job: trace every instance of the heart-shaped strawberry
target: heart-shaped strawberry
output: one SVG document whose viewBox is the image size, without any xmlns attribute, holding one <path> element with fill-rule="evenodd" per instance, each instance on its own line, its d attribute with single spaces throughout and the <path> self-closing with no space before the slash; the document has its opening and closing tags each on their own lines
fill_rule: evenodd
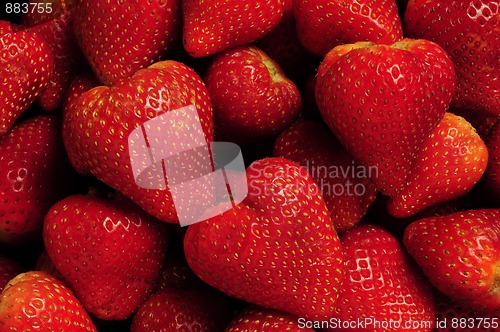
<svg viewBox="0 0 500 332">
<path fill-rule="evenodd" d="M 181 28 L 180 0 L 156 0 L 137 2 L 130 2 L 102 0 L 80 0 L 76 7 L 74 22 L 74 29 L 79 44 L 97 76 L 104 84 L 109 85 L 132 75 L 139 69 L 147 67 L 157 60 L 180 40 Z"/>
<path fill-rule="evenodd" d="M 17 32 L 12 32 L 12 28 L 7 24 L 2 24 L 2 32 L 6 33 L 0 36 L 0 80 L 2 83 L 0 87 L 0 108 L 2 111 L 0 117 L 0 135 L 5 134 L 14 123 L 17 118 L 26 110 L 46 87 L 52 74 L 54 66 L 54 59 L 50 48 L 46 42 L 39 36 L 32 32 L 21 31 Z"/>
<path fill-rule="evenodd" d="M 423 141 L 438 124 L 449 106 L 455 85 L 455 76 L 453 65 L 446 52 L 436 44 L 428 41 L 406 39 L 389 46 L 362 42 L 355 44 L 338 46 L 329 53 L 319 68 L 316 89 L 316 99 L 322 116 L 330 128 L 352 155 L 366 167 L 376 167 L 379 175 L 372 180 L 385 195 L 392 195 L 398 192 L 404 184 L 411 165 Z"/>
<path fill-rule="evenodd" d="M 134 76 L 111 87 L 100 86 L 86 92 L 79 98 L 72 99 L 72 103 L 66 105 L 63 129 L 63 138 L 71 163 L 80 173 L 91 173 L 103 182 L 121 192 L 155 217 L 168 222 L 179 222 L 170 191 L 159 189 L 146 189 L 136 184 L 128 146 L 130 133 L 153 118 L 189 105 L 195 105 L 204 135 L 204 143 L 213 141 L 212 108 L 207 89 L 201 79 L 193 70 L 182 64 L 174 61 L 163 61 L 137 72 Z M 170 148 L 181 141 L 171 143 Z"/>
<path fill-rule="evenodd" d="M 152 290 L 160 274 L 165 255 L 167 236 L 166 224 L 154 219 L 122 196 L 105 200 L 94 196 L 72 195 L 55 204 L 45 217 L 43 234 L 45 246 L 48 254 L 55 266 L 87 310 L 100 318 L 109 319 L 124 319 L 130 316 L 148 296 Z"/>
<path fill-rule="evenodd" d="M 302 317 L 327 319 L 333 313 L 344 273 L 342 253 L 337 234 L 332 226 L 328 211 L 317 186 L 307 171 L 294 162 L 280 158 L 269 158 L 254 162 L 247 170 L 247 177 L 249 190 L 247 198 L 233 209 L 203 222 L 189 226 L 185 237 L 184 246 L 187 260 L 194 272 L 204 281 L 227 294 L 259 305 L 284 311 Z"/>
</svg>

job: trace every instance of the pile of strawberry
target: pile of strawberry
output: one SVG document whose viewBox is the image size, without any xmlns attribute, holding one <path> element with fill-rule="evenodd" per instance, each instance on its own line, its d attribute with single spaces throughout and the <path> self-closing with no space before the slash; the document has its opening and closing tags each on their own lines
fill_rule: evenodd
<svg viewBox="0 0 500 332">
<path fill-rule="evenodd" d="M 500 6 L 497 1 L 370 0 L 143 0 L 31 0 L 18 7 L 7 3 L 11 19 L 0 21 L 0 291 L 0 331 L 348 331 L 496 331 L 500 329 Z M 131 132 L 151 119 L 189 105 L 195 105 L 206 142 L 229 141 L 241 145 L 247 168 L 248 194 L 244 201 L 227 211 L 189 227 L 180 227 L 171 191 L 137 186 L 127 140 Z"/>
</svg>

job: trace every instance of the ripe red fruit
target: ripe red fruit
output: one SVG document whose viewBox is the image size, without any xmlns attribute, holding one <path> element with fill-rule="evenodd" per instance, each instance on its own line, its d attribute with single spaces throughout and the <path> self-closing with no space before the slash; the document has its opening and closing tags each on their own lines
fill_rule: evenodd
<svg viewBox="0 0 500 332">
<path fill-rule="evenodd" d="M 63 107 L 62 111 L 64 116 L 72 104 L 77 104 L 79 97 L 89 90 L 95 87 L 100 86 L 100 83 L 93 73 L 90 68 L 84 67 L 85 69 L 77 73 L 72 79 L 67 89 L 67 93 L 63 102 Z"/>
<path fill-rule="evenodd" d="M 482 209 L 465 211 L 442 216 L 423 218 L 409 225 L 404 234 L 404 243 L 408 251 L 413 257 L 431 282 L 437 289 L 454 300 L 458 301 L 479 313 L 498 314 L 500 310 L 499 284 L 500 276 L 500 209 Z"/>
<path fill-rule="evenodd" d="M 483 141 L 472 126 L 463 118 L 447 112 L 439 124 L 424 141 L 421 147 L 416 159 L 413 163 L 405 187 L 396 195 L 392 196 L 388 203 L 388 210 L 394 217 L 407 217 L 425 209 L 430 206 L 460 197 L 470 191 L 483 175 L 488 161 L 488 151 Z"/>
<path fill-rule="evenodd" d="M 371 225 L 360 225 L 340 235 L 346 264 L 346 278 L 336 305 L 334 317 L 342 322 L 359 321 L 365 322 L 366 318 L 383 322 L 391 321 L 398 322 L 386 328 L 378 328 L 368 325 L 365 330 L 376 331 L 432 331 L 432 326 L 419 325 L 426 323 L 433 323 L 435 312 L 433 302 L 433 289 L 406 252 L 402 244 L 391 234 L 379 226 Z M 357 330 L 355 327 L 347 330 Z"/>
<path fill-rule="evenodd" d="M 314 330 L 310 328 L 301 328 L 298 324 L 298 318 L 283 312 L 256 306 L 250 306 L 238 314 L 229 325 L 224 332 L 252 332 L 256 331 L 263 332 L 279 332 L 283 331 L 292 332 L 314 332 Z"/>
<path fill-rule="evenodd" d="M 57 109 L 61 106 L 71 80 L 75 72 L 85 61 L 84 57 L 81 52 L 75 38 L 73 30 L 73 16 L 72 12 L 67 12 L 62 15 L 46 23 L 34 27 L 29 30 L 36 33 L 43 38 L 50 47 L 55 61 L 54 69 L 47 87 L 38 98 L 38 103 L 44 110 L 53 111 Z"/>
<path fill-rule="evenodd" d="M 39 25 L 45 23 L 54 19 L 62 15 L 70 10 L 74 7 L 79 0 L 28 0 L 28 8 L 27 12 L 23 12 L 21 16 L 21 24 L 24 26 L 31 27 Z"/>
<path fill-rule="evenodd" d="M 395 1 L 382 0 L 382 1 L 353 0 L 343 1 L 315 0 L 296 0 L 294 4 L 294 12 L 297 22 L 297 33 L 304 46 L 311 52 L 319 56 L 324 56 L 333 48 L 339 45 L 364 41 L 369 41 L 381 44 L 391 44 L 403 38 L 401 23 Z"/>
<path fill-rule="evenodd" d="M 327 319 L 334 311 L 336 301 L 343 279 L 344 268 L 341 250 L 336 232 L 332 226 L 328 211 L 317 186 L 306 170 L 297 164 L 282 158 L 269 158 L 254 162 L 247 168 L 248 195 L 243 202 L 232 209 L 205 221 L 189 226 L 184 241 L 185 254 L 189 265 L 202 280 L 229 295 L 259 305 L 287 312 L 300 317 L 307 317 L 311 319 Z"/>
<path fill-rule="evenodd" d="M 98 87 L 88 91 L 67 107 L 63 125 L 63 140 L 72 165 L 81 173 L 90 173 L 106 184 L 121 192 L 152 215 L 164 221 L 176 223 L 178 219 L 169 190 L 145 189 L 138 186 L 135 181 L 130 159 L 130 152 L 128 148 L 128 138 L 133 130 L 154 117 L 192 104 L 196 106 L 206 142 L 213 142 L 212 108 L 208 92 L 201 79 L 193 70 L 178 62 L 172 61 L 163 61 L 137 72 L 134 76 L 111 87 Z"/>
<path fill-rule="evenodd" d="M 233 316 L 234 307 L 232 305 L 232 299 L 214 290 L 207 287 L 201 288 L 171 288 L 159 291 L 153 295 L 139 308 L 132 321 L 131 332 L 172 331 L 199 331 L 214 332 L 223 331 Z"/>
<path fill-rule="evenodd" d="M 2 84 L 0 87 L 0 108 L 2 112 L 0 116 L 0 136 L 6 133 L 12 126 L 17 118 L 27 109 L 46 87 L 52 74 L 54 66 L 54 59 L 50 47 L 43 39 L 35 33 L 26 31 L 12 32 L 12 28 L 7 24 L 3 24 L 2 31 L 4 34 L 0 36 L 0 80 Z"/>
<path fill-rule="evenodd" d="M 67 158 L 61 138 L 61 120 L 55 116 L 42 115 L 33 117 L 15 125 L 8 133 L 0 138 L 0 242 L 16 245 L 22 244 L 42 236 L 43 217 L 52 205 L 71 191 L 73 172 Z"/>
<path fill-rule="evenodd" d="M 499 73 L 500 41 L 499 25 L 500 15 L 500 5 L 495 1 L 483 0 L 479 1 L 461 0 L 457 1 L 417 0 L 410 0 L 404 16 L 405 31 L 409 37 L 426 39 L 436 42 L 449 54 L 455 66 L 457 79 L 457 88 L 452 101 L 453 106 L 471 109 L 496 115 L 500 115 L 500 80 Z"/>
<path fill-rule="evenodd" d="M 153 0 L 145 2 L 130 2 L 102 0 L 80 0 L 76 7 L 74 15 L 74 30 L 79 44 L 98 78 L 106 85 L 111 85 L 132 75 L 138 70 L 146 67 L 159 60 L 161 56 L 174 47 L 181 34 L 181 25 L 180 0 Z"/>
<path fill-rule="evenodd" d="M 222 53 L 214 58 L 206 73 L 205 80 L 210 94 L 214 109 L 214 117 L 217 139 L 236 142 L 241 144 L 264 140 L 278 134 L 290 125 L 299 115 L 301 104 L 301 95 L 293 82 L 286 78 L 280 67 L 261 50 L 253 46 L 244 46 Z"/>
<path fill-rule="evenodd" d="M 198 57 L 210 55 L 253 42 L 271 31 L 280 21 L 284 11 L 283 0 L 259 0 L 251 1 L 227 0 L 223 1 L 217 0 L 182 0 L 183 20 L 183 41 L 185 50 L 193 57 Z"/>
<path fill-rule="evenodd" d="M 351 45 L 344 45 L 334 48 L 319 67 L 316 88 L 316 99 L 323 118 L 333 132 L 352 155 L 365 167 L 377 167 L 378 177 L 373 180 L 382 193 L 390 196 L 399 192 L 404 184 L 410 168 L 422 143 L 443 117 L 449 105 L 455 84 L 455 76 L 452 63 L 446 53 L 437 45 L 429 41 L 406 39 L 390 46 L 364 42 Z"/>
<path fill-rule="evenodd" d="M 43 327 L 44 331 L 53 331 L 98 332 L 89 316 L 73 293 L 59 280 L 44 272 L 38 271 L 33 271 L 18 275 L 11 280 L 0 296 L 0 331 L 36 331 Z"/>
<path fill-rule="evenodd" d="M 297 162 L 308 170 L 312 177 L 318 185 L 330 214 L 333 225 L 337 232 L 345 231 L 356 225 L 367 211 L 377 194 L 377 189 L 370 179 L 369 171 L 357 165 L 354 160 L 327 128 L 318 122 L 307 120 L 297 122 L 279 136 L 274 146 L 274 156 L 286 158 Z"/>
<path fill-rule="evenodd" d="M 43 235 L 45 246 L 50 259 L 87 310 L 99 318 L 120 320 L 131 316 L 152 291 L 159 276 L 165 256 L 167 236 L 165 225 L 147 214 L 129 201 L 121 197 L 106 200 L 91 196 L 74 195 L 66 198 L 55 204 L 45 217 Z"/>
</svg>

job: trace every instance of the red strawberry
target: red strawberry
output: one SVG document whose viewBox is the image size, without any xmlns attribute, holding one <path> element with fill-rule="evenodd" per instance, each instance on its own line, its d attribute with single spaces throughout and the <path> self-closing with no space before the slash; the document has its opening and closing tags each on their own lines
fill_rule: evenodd
<svg viewBox="0 0 500 332">
<path fill-rule="evenodd" d="M 436 288 L 454 300 L 458 301 L 480 313 L 500 313 L 499 281 L 500 277 L 499 265 L 500 259 L 500 209 L 484 209 L 482 210 L 471 210 L 442 216 L 423 218 L 409 225 L 405 231 L 404 238 L 404 243 L 408 251 L 413 257 Z"/>
<path fill-rule="evenodd" d="M 500 17 L 500 6 L 498 2 L 485 0 L 479 1 L 462 0 L 445 2 L 436 0 L 410 0 L 408 4 L 404 18 L 405 31 L 410 37 L 427 39 L 436 42 L 449 54 L 455 66 L 457 79 L 457 88 L 453 98 L 452 105 L 456 107 L 467 108 L 500 116 L 500 79 L 499 75 L 500 37 L 499 21 Z"/>
<path fill-rule="evenodd" d="M 44 226 L 44 242 L 48 255 L 58 270 L 87 310 L 100 318 L 111 319 L 124 319 L 132 315 L 153 289 L 165 257 L 165 252 L 167 235 L 165 225 L 145 213 L 129 201 L 120 197 L 106 200 L 91 196 L 74 195 L 66 198 L 54 205 L 45 217 Z"/>
<path fill-rule="evenodd" d="M 183 41 L 185 50 L 192 56 L 197 57 L 211 55 L 238 46 L 253 42 L 270 32 L 280 21 L 284 11 L 284 4 L 282 0 L 258 0 L 252 1 L 228 0 L 224 1 L 216 0 L 182 0 L 183 18 Z"/>
<path fill-rule="evenodd" d="M 315 58 L 303 47 L 296 33 L 296 23 L 293 12 L 292 0 L 285 0 L 283 17 L 277 26 L 263 37 L 256 41 L 256 46 L 262 50 L 272 59 L 278 63 L 285 73 L 285 74 L 296 82 L 300 82 L 308 72 L 308 70 L 313 68 L 316 64 Z"/>
<path fill-rule="evenodd" d="M 403 38 L 401 23 L 395 1 L 384 0 L 380 1 L 356 0 L 340 1 L 318 0 L 296 0 L 294 4 L 294 12 L 297 22 L 297 35 L 307 49 L 318 56 L 323 56 L 336 46 L 365 40 L 381 44 L 391 44 Z"/>
<path fill-rule="evenodd" d="M 317 122 L 311 120 L 298 122 L 281 134 L 276 141 L 274 148 L 274 156 L 283 157 L 297 162 L 307 169 L 319 187 L 329 211 L 334 228 L 339 232 L 349 229 L 359 222 L 377 195 L 377 189 L 370 179 L 370 173 L 361 166 L 356 165 L 353 159 L 330 132 L 324 126 Z"/>
<path fill-rule="evenodd" d="M 378 226 L 372 225 L 361 225 L 344 233 L 340 237 L 346 259 L 346 280 L 337 303 L 333 323 L 331 331 L 336 331 L 343 327 L 342 322 L 361 322 L 367 325 L 342 329 L 342 331 L 357 331 L 361 330 L 372 331 L 431 331 L 435 313 L 433 302 L 433 291 L 428 281 L 420 272 L 405 250 L 402 244 L 390 233 Z M 391 326 L 378 327 L 374 325 L 377 320 L 378 324 L 392 322 Z"/>
<path fill-rule="evenodd" d="M 193 271 L 204 281 L 231 296 L 259 305 L 284 311 L 300 317 L 317 318 L 327 318 L 332 314 L 343 279 L 343 265 L 342 254 L 337 235 L 332 226 L 328 211 L 317 186 L 305 169 L 290 161 L 279 158 L 270 158 L 257 161 L 247 168 L 248 195 L 243 202 L 234 208 L 208 220 L 189 226 L 184 243 L 186 258 Z"/>
<path fill-rule="evenodd" d="M 232 300 L 220 293 L 208 288 L 191 288 L 183 289 L 172 288 L 160 291 L 151 296 L 139 309 L 135 315 L 132 323 L 131 332 L 172 331 L 195 331 L 218 332 L 223 331 L 233 316 L 233 311 Z"/>
<path fill-rule="evenodd" d="M 44 89 L 47 85 L 52 74 L 54 63 L 53 55 L 47 43 L 39 36 L 32 32 L 21 31 L 17 32 L 9 32 L 0 36 L 0 81 L 3 83 L 0 87 L 0 108 L 2 111 L 0 118 L 0 136 L 4 134 L 11 128 L 15 121 L 33 102 Z M 8 31 L 5 27 L 1 30 Z"/>
<path fill-rule="evenodd" d="M 67 93 L 63 102 L 63 115 L 65 115 L 72 104 L 78 103 L 78 98 L 86 92 L 91 89 L 100 85 L 100 83 L 93 73 L 90 68 L 85 68 L 85 69 L 76 74 L 72 79 L 67 89 Z"/>
<path fill-rule="evenodd" d="M 3 254 L 0 254 L 0 293 L 11 279 L 24 271 L 24 268 L 15 260 Z"/>
<path fill-rule="evenodd" d="M 92 332 L 97 331 L 81 304 L 71 291 L 60 281 L 47 273 L 38 271 L 33 271 L 18 275 L 11 280 L 0 296 L 0 330 L 5 331 L 59 331 Z"/>
<path fill-rule="evenodd" d="M 52 76 L 47 87 L 38 98 L 38 103 L 44 110 L 53 111 L 60 107 L 65 96 L 71 79 L 75 72 L 85 61 L 74 36 L 72 24 L 73 16 L 71 12 L 68 12 L 46 23 L 34 27 L 30 30 L 35 32 L 43 38 L 51 48 L 54 56 L 55 64 Z"/>
<path fill-rule="evenodd" d="M 492 316 L 483 317 L 484 315 L 476 313 L 465 307 L 459 303 L 450 299 L 441 293 L 437 291 L 435 296 L 436 314 L 436 328 L 432 331 L 439 332 L 469 332 L 473 331 L 496 332 L 500 326 L 499 317 L 494 315 Z"/>
<path fill-rule="evenodd" d="M 285 313 L 270 309 L 254 306 L 247 308 L 238 314 L 229 325 L 224 332 L 253 332 L 257 331 L 262 332 L 279 332 L 283 331 L 294 332 L 313 332 L 315 331 L 311 328 L 300 327 L 298 318 Z"/>
<path fill-rule="evenodd" d="M 388 209 L 391 214 L 397 217 L 407 217 L 425 209 L 430 206 L 460 197 L 469 192 L 482 176 L 485 171 L 488 161 L 488 151 L 483 141 L 472 126 L 463 118 L 447 112 L 440 123 L 423 143 L 416 159 L 413 163 L 405 187 L 396 195 L 391 197 L 388 203 Z"/>
<path fill-rule="evenodd" d="M 377 167 L 379 176 L 372 180 L 385 195 L 393 195 L 400 191 L 405 182 L 409 170 L 423 141 L 438 124 L 449 105 L 455 84 L 455 77 L 452 63 L 444 51 L 437 45 L 429 41 L 406 39 L 390 46 L 365 43 L 339 46 L 333 49 L 320 66 L 316 87 L 316 99 L 322 116 L 330 128 L 352 155 L 366 167 Z"/>
<path fill-rule="evenodd" d="M 492 131 L 487 141 L 487 145 L 489 153 L 489 160 L 486 172 L 484 178 L 484 182 L 489 191 L 492 195 L 493 200 L 497 201 L 497 203 L 500 203 L 500 121 Z"/>
<path fill-rule="evenodd" d="M 236 142 L 241 144 L 264 140 L 278 134 L 290 125 L 299 115 L 301 104 L 301 96 L 295 84 L 285 77 L 280 67 L 261 50 L 253 46 L 242 46 L 220 54 L 213 60 L 206 73 L 205 80 L 213 103 L 216 132 L 218 139 Z"/>
<path fill-rule="evenodd" d="M 480 137 L 484 140 L 489 137 L 494 128 L 497 123 L 500 123 L 500 117 L 492 115 L 488 113 L 477 112 L 471 109 L 464 109 L 450 108 L 449 112 L 463 117 L 475 128 Z"/>
<path fill-rule="evenodd" d="M 76 7 L 74 21 L 74 29 L 79 44 L 98 78 L 106 85 L 110 85 L 131 76 L 138 70 L 146 67 L 159 60 L 161 56 L 174 47 L 181 34 L 181 25 L 180 0 L 153 0 L 145 2 L 130 2 L 102 0 L 80 0 Z"/>
<path fill-rule="evenodd" d="M 23 26 L 31 27 L 39 25 L 50 21 L 59 17 L 64 14 L 76 5 L 79 0 L 28 0 L 27 3 L 27 10 L 22 14 L 21 18 L 21 22 Z"/>
<path fill-rule="evenodd" d="M 174 223 L 178 221 L 172 198 L 168 190 L 140 188 L 135 181 L 128 146 L 128 139 L 133 130 L 156 116 L 190 105 L 195 104 L 205 137 L 206 142 L 195 142 L 200 143 L 212 142 L 213 138 L 212 107 L 207 90 L 199 76 L 191 69 L 180 63 L 173 61 L 163 61 L 139 71 L 132 77 L 109 88 L 103 86 L 92 89 L 81 96 L 75 103 L 71 103 L 66 111 L 63 127 L 64 142 L 73 166 L 81 173 L 91 173 L 103 182 L 121 192 L 152 215 L 162 220 Z"/>
<path fill-rule="evenodd" d="M 61 121 L 55 116 L 42 115 L 31 118 L 14 126 L 7 134 L 0 138 L 0 241 L 5 243 L 18 245 L 41 236 L 44 216 L 52 205 L 71 191 L 73 172 L 67 158 L 61 138 Z"/>
</svg>

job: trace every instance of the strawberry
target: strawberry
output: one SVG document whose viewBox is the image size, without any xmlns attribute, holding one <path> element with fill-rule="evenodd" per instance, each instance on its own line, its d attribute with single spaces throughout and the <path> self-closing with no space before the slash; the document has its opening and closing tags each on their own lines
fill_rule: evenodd
<svg viewBox="0 0 500 332">
<path fill-rule="evenodd" d="M 484 179 L 485 186 L 486 184 L 487 191 L 491 193 L 493 199 L 500 203 L 500 121 L 494 128 L 491 133 L 487 140 L 487 145 L 489 153 L 489 159 L 487 168 Z"/>
<path fill-rule="evenodd" d="M 298 324 L 298 318 L 282 312 L 266 308 L 254 306 L 250 306 L 238 314 L 229 325 L 224 332 L 252 332 L 256 331 L 265 332 L 277 332 L 281 331 L 296 332 L 314 332 L 313 328 L 301 328 Z"/>
<path fill-rule="evenodd" d="M 430 206 L 462 196 L 471 190 L 484 173 L 488 162 L 488 149 L 473 127 L 463 118 L 447 112 L 439 124 L 424 141 L 416 159 L 413 163 L 406 184 L 402 190 L 388 201 L 388 209 L 391 214 L 397 217 L 407 217 Z"/>
<path fill-rule="evenodd" d="M 11 279 L 17 275 L 23 272 L 24 270 L 23 266 L 13 259 L 3 254 L 0 254 L 0 293 Z"/>
<path fill-rule="evenodd" d="M 243 202 L 232 209 L 205 221 L 189 226 L 184 241 L 185 252 L 188 263 L 192 269 L 202 280 L 229 295 L 259 305 L 284 311 L 300 317 L 317 318 L 328 318 L 333 311 L 343 279 L 343 265 L 342 252 L 326 206 L 317 186 L 306 170 L 297 164 L 282 158 L 269 158 L 254 162 L 247 168 L 248 195 Z"/>
<path fill-rule="evenodd" d="M 50 47 L 41 37 L 34 33 L 24 31 L 14 32 L 4 25 L 3 31 L 10 31 L 0 36 L 0 80 L 2 84 L 0 88 L 0 108 L 2 111 L 0 118 L 0 136 L 6 133 L 12 126 L 17 118 L 27 109 L 46 87 L 52 74 L 54 66 L 54 59 Z"/>
<path fill-rule="evenodd" d="M 440 292 L 436 292 L 435 298 L 436 314 L 436 328 L 432 331 L 439 332 L 468 332 L 473 331 L 494 332 L 498 331 L 499 323 L 500 325 L 498 316 L 494 316 L 482 317 L 482 314 L 478 314 L 465 307 L 459 303 L 450 299 Z"/>
<path fill-rule="evenodd" d="M 63 15 L 74 7 L 79 0 L 30 0 L 26 2 L 28 3 L 27 11 L 22 13 L 21 20 L 21 24 L 28 27 L 33 27 L 50 21 L 57 18 L 62 15 Z"/>
<path fill-rule="evenodd" d="M 139 309 L 135 315 L 132 323 L 131 332 L 170 331 L 195 331 L 218 332 L 223 331 L 233 316 L 232 300 L 224 295 L 212 289 L 206 288 L 190 288 L 184 289 L 170 288 L 158 292 L 151 296 Z"/>
<path fill-rule="evenodd" d="M 292 0 L 284 0 L 284 12 L 281 20 L 277 26 L 264 36 L 255 42 L 256 46 L 262 50 L 272 59 L 277 62 L 287 76 L 295 82 L 300 82 L 305 76 L 309 70 L 316 66 L 316 60 L 302 45 L 296 33 L 296 22 L 293 13 Z M 300 66 L 296 66 L 299 62 Z"/>
<path fill-rule="evenodd" d="M 64 282 L 64 279 L 55 266 L 51 260 L 46 250 L 44 248 L 38 256 L 36 261 L 35 270 L 39 271 L 43 271 L 57 278 L 63 282 Z"/>
<path fill-rule="evenodd" d="M 463 117 L 475 128 L 480 137 L 484 140 L 488 138 L 493 129 L 497 123 L 500 123 L 500 117 L 492 115 L 488 113 L 477 112 L 471 109 L 464 109 L 450 108 L 449 112 Z"/>
<path fill-rule="evenodd" d="M 377 195 L 377 189 L 370 179 L 370 174 L 362 167 L 358 166 L 350 155 L 329 131 L 329 130 L 319 123 L 311 120 L 297 122 L 278 137 L 274 147 L 274 156 L 286 158 L 297 162 L 307 169 L 319 187 L 324 198 L 334 227 L 338 233 L 351 228 L 359 222 Z"/>
<path fill-rule="evenodd" d="M 423 141 L 439 123 L 449 105 L 455 84 L 455 76 L 452 63 L 444 51 L 437 45 L 429 41 L 406 39 L 390 46 L 364 42 L 336 47 L 325 58 L 319 69 L 316 87 L 316 99 L 323 118 L 333 132 L 352 155 L 365 167 L 375 167 L 379 174 L 373 180 L 382 194 L 392 196 L 401 190 L 413 162 Z"/>
<path fill-rule="evenodd" d="M 317 0 L 296 0 L 294 4 L 294 12 L 297 22 L 297 35 L 307 50 L 319 56 L 324 56 L 334 47 L 342 44 L 353 43 L 360 41 L 369 41 L 381 44 L 391 44 L 403 38 L 401 23 L 395 1 L 384 0 L 380 1 L 355 0 L 341 1 Z"/>
<path fill-rule="evenodd" d="M 0 296 L 0 330 L 5 331 L 73 331 L 78 332 L 82 331 L 91 332 L 97 331 L 81 304 L 71 291 L 59 280 L 44 272 L 32 271 L 17 276 L 11 280 Z"/>
<path fill-rule="evenodd" d="M 161 267 L 164 261 L 167 236 L 165 225 L 145 213 L 129 201 L 121 197 L 106 200 L 91 196 L 74 195 L 61 200 L 53 206 L 45 217 L 43 235 L 45 246 L 50 259 L 87 310 L 100 318 L 109 319 L 124 319 L 131 316 L 152 290 L 159 276 Z"/>
<path fill-rule="evenodd" d="M 42 232 L 43 217 L 52 205 L 70 192 L 73 183 L 72 179 L 74 174 L 68 161 L 61 138 L 61 120 L 54 116 L 41 115 L 33 117 L 15 125 L 8 133 L 0 138 L 0 241 L 12 245 L 19 245 L 40 237 Z"/>
<path fill-rule="evenodd" d="M 404 234 L 404 243 L 408 251 L 414 258 L 428 278 L 437 289 L 454 300 L 458 301 L 480 313 L 500 313 L 499 283 L 500 241 L 500 209 L 479 209 L 454 213 L 442 216 L 423 218 L 409 225 Z"/>
<path fill-rule="evenodd" d="M 252 42 L 262 37 L 272 30 L 281 20 L 284 10 L 284 0 L 258 0 L 252 1 L 228 0 L 224 1 L 216 0 L 182 0 L 183 20 L 183 42 L 185 50 L 192 56 L 199 57 L 210 55 Z"/>
<path fill-rule="evenodd" d="M 214 120 L 218 139 L 231 141 L 241 144 L 264 140 L 278 134 L 290 125 L 299 115 L 301 104 L 301 96 L 295 84 L 285 77 L 279 65 L 271 59 L 261 50 L 253 46 L 242 46 L 222 53 L 216 56 L 207 70 L 205 77 L 205 81 L 210 94 L 214 109 Z"/>
<path fill-rule="evenodd" d="M 106 85 L 111 85 L 132 75 L 138 70 L 146 67 L 159 60 L 161 56 L 173 48 L 180 37 L 181 17 L 179 0 L 154 0 L 140 3 L 136 2 L 127 3 L 115 0 L 80 0 L 76 7 L 74 17 L 74 30 L 79 44 L 98 78 Z"/>
<path fill-rule="evenodd" d="M 205 143 L 213 140 L 212 108 L 207 89 L 197 74 L 191 69 L 180 63 L 173 61 L 163 61 L 137 72 L 134 76 L 111 87 L 100 86 L 86 92 L 66 109 L 63 126 L 63 139 L 73 166 L 81 173 L 90 173 L 103 182 L 121 192 L 152 215 L 164 221 L 176 223 L 178 218 L 169 190 L 153 189 L 146 189 L 138 186 L 135 180 L 128 147 L 128 139 L 133 130 L 156 116 L 190 105 L 195 105 L 205 136 Z"/>
<path fill-rule="evenodd" d="M 73 18 L 72 12 L 68 12 L 46 23 L 33 27 L 30 30 L 35 32 L 43 38 L 51 48 L 55 61 L 54 69 L 47 88 L 42 92 L 38 99 L 38 103 L 44 110 L 53 111 L 60 107 L 71 79 L 74 74 L 75 70 L 83 64 L 85 60 L 79 48 L 74 35 L 72 26 Z"/>
<path fill-rule="evenodd" d="M 404 23 L 405 31 L 409 37 L 427 39 L 437 43 L 449 54 L 455 66 L 457 81 L 457 87 L 452 102 L 453 107 L 473 109 L 478 112 L 484 112 L 500 116 L 500 85 L 499 81 L 500 33 L 498 22 L 500 18 L 500 6 L 498 2 L 485 0 L 479 1 L 462 0 L 445 2 L 436 0 L 410 0 L 406 9 Z"/>
<path fill-rule="evenodd" d="M 360 225 L 340 235 L 340 238 L 346 259 L 346 280 L 340 294 L 330 331 L 336 331 L 343 327 L 342 330 L 355 331 L 355 327 L 345 328 L 342 322 L 361 322 L 367 325 L 364 328 L 368 331 L 430 331 L 432 326 L 418 326 L 423 322 L 433 322 L 435 313 L 432 287 L 406 252 L 402 244 L 391 234 L 379 226 L 371 225 Z M 381 322 L 389 322 L 393 325 L 380 327 Z M 357 326 L 359 330 L 364 326 Z M 375 322 L 380 324 L 376 327 Z"/>
<path fill-rule="evenodd" d="M 75 74 L 72 79 L 67 89 L 67 93 L 63 102 L 63 115 L 65 115 L 72 104 L 77 103 L 79 97 L 89 90 L 100 85 L 99 80 L 95 76 L 91 69 L 85 67 L 85 69 Z"/>
</svg>

